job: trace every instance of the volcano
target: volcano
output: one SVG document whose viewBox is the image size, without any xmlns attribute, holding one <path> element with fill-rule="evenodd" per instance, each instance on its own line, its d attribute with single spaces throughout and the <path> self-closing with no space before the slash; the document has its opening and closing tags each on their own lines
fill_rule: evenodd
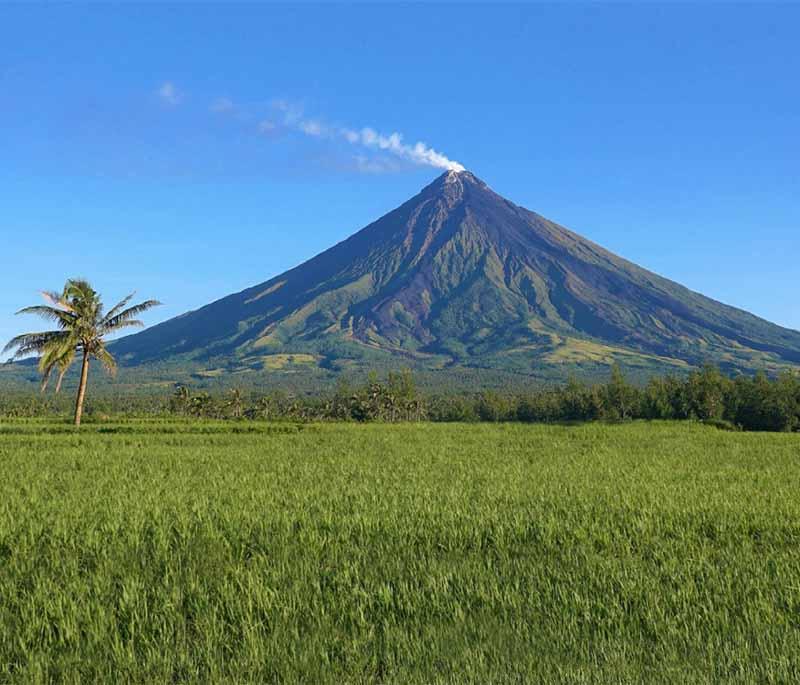
<svg viewBox="0 0 800 685">
<path fill-rule="evenodd" d="M 646 370 L 687 369 L 709 361 L 730 369 L 772 371 L 800 364 L 800 334 L 701 295 L 615 255 L 575 233 L 500 196 L 469 171 L 448 171 L 398 208 L 318 256 L 270 280 L 116 342 L 113 349 L 127 367 L 177 359 L 209 375 L 244 370 L 265 372 L 306 366 L 333 371 L 377 362 L 435 369 L 501 369 L 533 375 L 549 370 L 578 373 L 615 363 Z"/>
</svg>

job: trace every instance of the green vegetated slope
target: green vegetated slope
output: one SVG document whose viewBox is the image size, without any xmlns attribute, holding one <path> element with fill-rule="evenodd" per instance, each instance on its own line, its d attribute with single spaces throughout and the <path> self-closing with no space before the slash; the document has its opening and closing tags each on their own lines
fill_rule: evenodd
<svg viewBox="0 0 800 685">
<path fill-rule="evenodd" d="M 709 360 L 729 369 L 774 371 L 800 363 L 800 334 L 702 296 L 628 262 L 574 233 L 501 197 L 469 172 L 447 172 L 400 207 L 322 254 L 268 281 L 119 341 L 114 348 L 125 364 L 155 373 L 189 369 L 200 379 L 235 373 L 262 376 L 286 373 L 318 375 L 356 368 L 406 365 L 415 368 L 470 374 L 477 369 L 539 377 L 598 374 L 615 362 L 636 372 L 681 371 Z"/>
<path fill-rule="evenodd" d="M 284 425 L 139 422 L 96 425 L 76 434 L 62 423 L 4 422 L 0 435 L 0 682 L 473 683 L 788 683 L 800 680 L 800 504 L 796 491 L 800 469 L 800 443 L 795 435 L 728 433 L 690 424 L 589 425 L 578 427 L 495 425 Z"/>
</svg>

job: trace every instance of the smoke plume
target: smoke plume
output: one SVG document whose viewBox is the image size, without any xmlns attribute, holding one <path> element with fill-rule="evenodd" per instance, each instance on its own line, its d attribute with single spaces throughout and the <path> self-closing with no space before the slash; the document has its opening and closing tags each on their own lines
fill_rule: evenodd
<svg viewBox="0 0 800 685">
<path fill-rule="evenodd" d="M 387 136 L 381 134 L 370 128 L 364 128 L 359 131 L 348 129 L 340 129 L 340 134 L 350 143 L 364 146 L 370 148 L 383 150 L 417 164 L 426 165 L 456 171 L 464 171 L 464 166 L 421 142 L 410 145 L 403 142 L 402 134 L 395 132 Z"/>
<path fill-rule="evenodd" d="M 464 166 L 422 142 L 411 144 L 404 142 L 402 134 L 395 132 L 388 135 L 384 135 L 369 127 L 358 130 L 344 127 L 329 125 L 319 120 L 304 117 L 301 108 L 285 101 L 280 100 L 273 103 L 273 107 L 281 113 L 283 125 L 311 137 L 334 139 L 342 139 L 351 144 L 388 153 L 416 164 L 456 171 L 464 171 Z M 266 120 L 261 123 L 262 131 L 272 131 L 276 125 L 274 121 Z"/>
</svg>

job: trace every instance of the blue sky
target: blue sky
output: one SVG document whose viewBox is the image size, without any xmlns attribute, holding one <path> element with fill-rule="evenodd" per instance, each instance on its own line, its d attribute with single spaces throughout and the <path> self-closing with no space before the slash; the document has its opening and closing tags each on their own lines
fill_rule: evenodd
<svg viewBox="0 0 800 685">
<path fill-rule="evenodd" d="M 211 5 L 0 5 L 0 236 L 3 252 L 0 297 L 0 340 L 41 325 L 12 312 L 38 300 L 38 289 L 58 289 L 70 275 L 88 276 L 111 302 L 132 290 L 166 302 L 146 320 L 152 324 L 271 277 L 341 240 L 404 201 L 442 171 L 423 162 L 438 153 L 465 165 L 501 194 L 594 240 L 622 256 L 717 299 L 800 330 L 800 50 L 797 39 L 800 4 L 583 4 L 496 6 L 446 4 L 434 5 Z"/>
</svg>

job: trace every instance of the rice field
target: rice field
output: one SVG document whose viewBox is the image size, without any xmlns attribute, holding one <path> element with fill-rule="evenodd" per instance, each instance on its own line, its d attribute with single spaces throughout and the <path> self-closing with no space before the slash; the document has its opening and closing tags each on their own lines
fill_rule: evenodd
<svg viewBox="0 0 800 685">
<path fill-rule="evenodd" d="M 77 434 L 65 424 L 23 420 L 0 423 L 0 683 L 800 683 L 800 435 L 735 433 L 687 423 L 635 423 L 624 425 L 543 426 L 479 424 L 315 425 L 130 420 L 88 425 Z"/>
</svg>

